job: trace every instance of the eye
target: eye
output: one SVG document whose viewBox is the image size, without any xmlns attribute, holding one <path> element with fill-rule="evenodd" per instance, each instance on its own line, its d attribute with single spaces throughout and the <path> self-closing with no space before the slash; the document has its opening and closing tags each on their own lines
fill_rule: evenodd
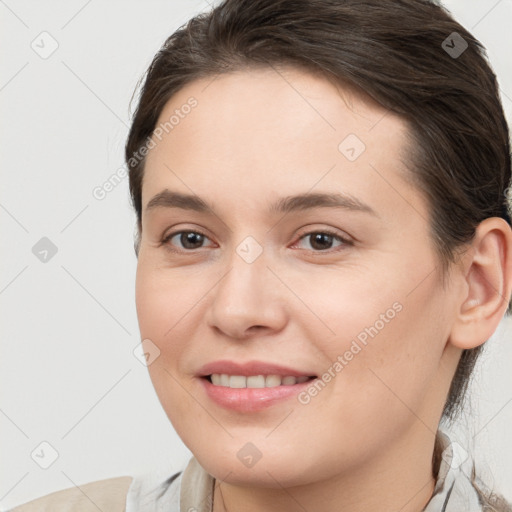
<svg viewBox="0 0 512 512">
<path fill-rule="evenodd" d="M 170 233 L 162 239 L 161 244 L 166 246 L 166 248 L 174 252 L 189 252 L 204 247 L 203 243 L 209 239 L 206 235 L 198 231 L 190 230 L 183 230 Z M 300 241 L 309 239 L 312 249 L 308 249 L 317 252 L 325 252 L 332 248 L 334 240 L 340 241 L 338 247 L 353 245 L 352 241 L 342 236 L 335 232 L 328 230 L 312 231 L 301 236 L 299 240 Z M 182 244 L 175 250 L 176 243 Z"/>
<path fill-rule="evenodd" d="M 161 242 L 161 245 L 165 245 L 169 250 L 176 252 L 185 252 L 200 248 L 205 240 L 209 240 L 207 236 L 200 232 L 189 230 L 184 230 L 182 231 L 173 232 L 165 236 Z M 183 246 L 175 250 L 172 246 L 175 244 L 171 240 L 175 239 Z"/>
<path fill-rule="evenodd" d="M 332 231 L 328 230 L 323 230 L 321 231 L 313 231 L 305 234 L 300 237 L 299 241 L 309 239 L 311 247 L 314 252 L 324 252 L 329 249 L 331 249 L 334 239 L 337 239 L 340 243 L 338 247 L 342 246 L 353 245 L 352 241 Z"/>
</svg>

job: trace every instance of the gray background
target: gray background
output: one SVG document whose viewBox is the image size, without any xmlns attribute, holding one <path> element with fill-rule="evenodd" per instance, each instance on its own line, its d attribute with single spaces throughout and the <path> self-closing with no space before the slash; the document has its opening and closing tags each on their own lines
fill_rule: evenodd
<svg viewBox="0 0 512 512">
<path fill-rule="evenodd" d="M 146 368 L 133 353 L 139 342 L 134 296 L 135 257 L 132 238 L 135 219 L 130 207 L 126 177 L 100 201 L 92 193 L 123 166 L 123 147 L 129 124 L 129 103 L 135 85 L 165 38 L 191 16 L 209 7 L 205 1 L 54 1 L 0 0 L 2 57 L 0 81 L 2 178 L 0 206 L 2 261 L 0 279 L 0 309 L 2 330 L 0 423 L 2 446 L 0 470 L 0 510 L 57 490 L 104 478 L 155 471 L 164 474 L 181 470 L 190 455 L 173 430 L 155 395 Z M 512 321 L 506 320 L 488 344 L 471 389 L 472 407 L 453 429 L 461 445 L 471 448 L 481 473 L 512 501 L 512 410 Z M 458 20 L 483 42 L 500 81 L 503 101 L 509 120 L 512 116 L 512 67 L 511 52 L 512 0 L 452 0 L 444 2 Z M 53 253 L 42 237 L 47 237 L 58 250 Z M 48 57 L 53 44 L 59 47 Z"/>
</svg>

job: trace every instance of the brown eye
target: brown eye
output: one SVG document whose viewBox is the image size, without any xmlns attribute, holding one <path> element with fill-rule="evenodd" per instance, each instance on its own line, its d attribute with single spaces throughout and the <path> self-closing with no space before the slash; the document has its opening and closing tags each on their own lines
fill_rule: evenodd
<svg viewBox="0 0 512 512">
<path fill-rule="evenodd" d="M 337 246 L 342 247 L 348 245 L 352 245 L 352 242 L 336 233 L 329 231 L 317 231 L 313 232 L 310 232 L 300 237 L 300 240 L 309 240 L 310 245 L 312 250 L 316 252 L 322 252 L 331 249 L 335 240 L 337 240 L 341 243 Z"/>
<path fill-rule="evenodd" d="M 181 252 L 201 248 L 204 241 L 209 239 L 205 235 L 199 232 L 195 231 L 187 230 L 189 231 L 180 231 L 172 233 L 166 236 L 162 242 L 162 244 L 167 246 L 173 250 L 172 246 L 175 246 L 177 243 L 182 245 L 178 247 L 177 252 Z M 175 239 L 174 243 L 171 241 Z"/>
</svg>

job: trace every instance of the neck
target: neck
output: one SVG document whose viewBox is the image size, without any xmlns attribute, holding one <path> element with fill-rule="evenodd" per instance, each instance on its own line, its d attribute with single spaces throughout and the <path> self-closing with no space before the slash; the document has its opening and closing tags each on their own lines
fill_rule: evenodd
<svg viewBox="0 0 512 512">
<path fill-rule="evenodd" d="M 306 511 L 325 512 L 336 510 L 347 512 L 365 512 L 369 510 L 412 512 L 422 512 L 433 494 L 437 472 L 437 463 L 433 465 L 433 459 L 435 436 L 421 425 L 417 429 L 416 435 L 401 439 L 387 448 L 386 452 L 357 468 L 351 468 L 327 480 L 318 481 L 302 486 L 270 488 L 253 487 L 234 485 L 225 482 L 216 484 L 213 512 L 231 512 L 241 510 L 245 512 L 302 512 Z"/>
</svg>

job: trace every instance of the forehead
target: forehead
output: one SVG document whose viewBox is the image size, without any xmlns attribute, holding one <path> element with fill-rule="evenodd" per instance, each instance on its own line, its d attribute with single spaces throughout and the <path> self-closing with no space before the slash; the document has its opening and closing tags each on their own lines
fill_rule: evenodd
<svg viewBox="0 0 512 512">
<path fill-rule="evenodd" d="M 281 133 L 280 141 L 296 138 L 298 129 L 312 130 L 307 135 L 312 138 L 314 130 L 324 135 L 329 133 L 338 139 L 349 126 L 362 134 L 382 124 L 380 132 L 400 135 L 407 128 L 405 119 L 393 113 L 366 93 L 341 80 L 325 74 L 313 74 L 307 70 L 290 67 L 264 67 L 260 66 L 202 78 L 187 84 L 170 98 L 161 112 L 156 127 L 165 127 L 165 123 L 174 117 L 170 131 L 177 137 L 191 122 L 184 122 L 188 117 L 204 122 L 215 122 L 208 136 L 214 137 L 217 130 L 234 124 L 241 127 L 251 127 L 251 131 L 274 128 L 280 126 L 296 129 Z M 187 105 L 192 97 L 198 105 L 190 110 Z"/>
<path fill-rule="evenodd" d="M 213 192 L 223 185 L 231 190 L 236 189 L 250 201 L 252 196 L 265 194 L 268 189 L 284 189 L 288 192 L 309 190 L 321 181 L 324 188 L 358 188 L 363 195 L 375 190 L 377 183 L 382 187 L 381 172 L 394 172 L 391 182 L 397 179 L 398 173 L 407 174 L 403 159 L 408 126 L 405 121 L 379 104 L 367 95 L 343 84 L 294 68 L 256 68 L 208 77 L 188 83 L 170 99 L 160 114 L 156 129 L 160 127 L 159 137 L 153 136 L 154 146 L 147 155 L 143 188 L 143 205 L 153 195 L 169 185 L 187 192 Z"/>
</svg>

